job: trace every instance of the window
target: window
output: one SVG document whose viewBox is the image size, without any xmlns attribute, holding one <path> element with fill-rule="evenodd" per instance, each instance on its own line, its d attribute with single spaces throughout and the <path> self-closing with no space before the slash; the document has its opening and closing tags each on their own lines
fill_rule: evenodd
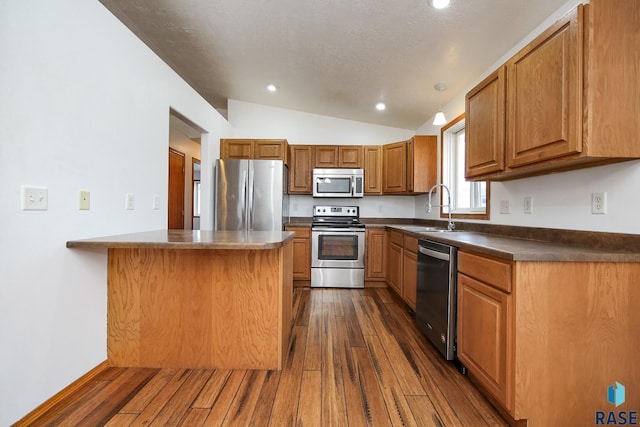
<svg viewBox="0 0 640 427">
<path fill-rule="evenodd" d="M 442 157 L 441 180 L 451 191 L 451 207 L 445 206 L 441 206 L 441 216 L 446 216 L 451 208 L 453 217 L 462 218 L 489 219 L 489 195 L 490 185 L 486 182 L 471 182 L 465 180 L 465 122 L 464 113 L 442 128 L 441 133 L 441 149 Z M 446 199 L 441 204 L 446 205 Z"/>
</svg>

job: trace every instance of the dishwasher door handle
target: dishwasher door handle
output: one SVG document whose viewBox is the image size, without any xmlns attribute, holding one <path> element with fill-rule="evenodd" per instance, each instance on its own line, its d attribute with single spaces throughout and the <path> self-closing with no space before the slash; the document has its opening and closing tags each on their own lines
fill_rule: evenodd
<svg viewBox="0 0 640 427">
<path fill-rule="evenodd" d="M 450 257 L 448 253 L 443 253 L 431 250 L 421 246 L 419 248 L 419 252 L 425 255 L 445 261 L 450 261 Z"/>
</svg>

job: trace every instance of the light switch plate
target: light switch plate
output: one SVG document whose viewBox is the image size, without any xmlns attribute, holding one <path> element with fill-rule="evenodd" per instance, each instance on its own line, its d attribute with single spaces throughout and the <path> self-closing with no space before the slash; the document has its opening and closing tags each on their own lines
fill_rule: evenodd
<svg viewBox="0 0 640 427">
<path fill-rule="evenodd" d="M 500 203 L 500 214 L 509 214 L 510 212 L 510 201 L 508 200 L 501 200 Z"/>
<path fill-rule="evenodd" d="M 79 210 L 90 210 L 90 193 L 91 192 L 83 190 L 79 191 Z"/>
<path fill-rule="evenodd" d="M 135 195 L 133 194 L 127 193 L 126 196 L 126 200 L 125 209 L 128 210 L 133 210 L 135 206 Z"/>
<path fill-rule="evenodd" d="M 48 189 L 44 187 L 22 186 L 22 190 L 21 205 L 22 210 L 48 210 Z"/>
<path fill-rule="evenodd" d="M 532 196 L 528 196 L 524 198 L 524 213 L 527 214 L 532 214 L 533 210 L 533 198 Z"/>
</svg>

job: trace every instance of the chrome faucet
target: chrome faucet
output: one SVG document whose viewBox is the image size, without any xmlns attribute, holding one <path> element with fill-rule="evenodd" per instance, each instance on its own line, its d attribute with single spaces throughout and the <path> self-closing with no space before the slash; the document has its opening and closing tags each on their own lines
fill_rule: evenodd
<svg viewBox="0 0 640 427">
<path fill-rule="evenodd" d="M 448 207 L 448 223 L 447 230 L 452 231 L 455 229 L 455 225 L 452 220 L 452 215 L 451 196 L 450 191 L 446 185 L 442 184 L 436 184 L 429 189 L 428 198 L 428 204 L 426 212 L 431 212 L 433 207 Z M 439 205 L 432 205 L 432 192 L 439 187 L 444 188 L 447 192 L 448 201 L 446 205 L 443 204 Z"/>
</svg>

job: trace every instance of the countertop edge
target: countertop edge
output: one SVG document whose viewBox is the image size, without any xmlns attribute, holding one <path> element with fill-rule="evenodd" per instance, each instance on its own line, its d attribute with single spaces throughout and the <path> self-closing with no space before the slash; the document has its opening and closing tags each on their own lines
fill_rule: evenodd
<svg viewBox="0 0 640 427">
<path fill-rule="evenodd" d="M 109 236 L 102 238 L 71 240 L 66 242 L 66 248 L 73 249 L 134 249 L 138 248 L 151 249 L 186 250 L 194 249 L 199 250 L 266 250 L 277 249 L 283 246 L 294 238 L 295 233 L 286 231 L 281 231 L 282 238 L 278 240 L 268 240 L 263 242 L 231 241 L 223 241 L 219 242 L 211 241 L 146 241 L 143 239 L 137 240 L 133 238 L 127 241 L 114 240 L 114 236 Z M 127 234 L 134 237 L 137 233 Z"/>
<path fill-rule="evenodd" d="M 459 249 L 471 251 L 509 261 L 528 262 L 600 262 L 623 263 L 640 263 L 640 253 L 602 250 L 545 242 L 535 241 L 511 237 L 500 236 L 471 231 L 435 232 L 417 232 L 403 229 L 402 225 L 385 224 L 386 228 L 413 235 L 420 239 L 430 240 L 454 246 Z M 522 249 L 500 249 L 498 242 L 493 247 L 486 245 L 492 240 L 499 242 L 507 242 L 524 245 Z M 472 238 L 476 236 L 485 240 L 482 244 L 460 239 L 464 237 Z"/>
</svg>

